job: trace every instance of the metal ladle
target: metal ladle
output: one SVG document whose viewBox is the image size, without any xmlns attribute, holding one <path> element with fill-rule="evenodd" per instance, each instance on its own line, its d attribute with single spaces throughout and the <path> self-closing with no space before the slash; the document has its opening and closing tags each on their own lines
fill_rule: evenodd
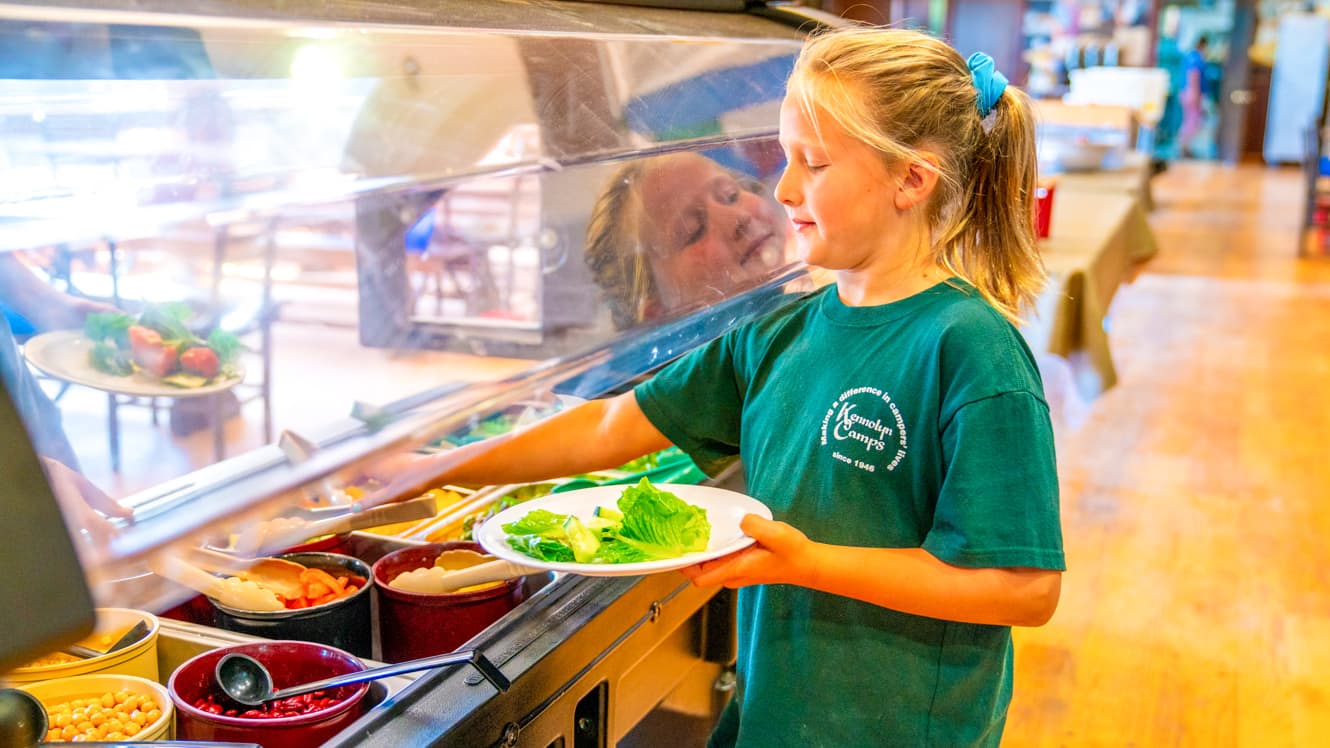
<svg viewBox="0 0 1330 748">
<path fill-rule="evenodd" d="M 30 748 L 45 740 L 48 730 L 48 717 L 44 707 L 37 698 L 25 691 L 14 688 L 0 689 L 0 748 Z"/>
<path fill-rule="evenodd" d="M 238 653 L 227 654 L 218 661 L 214 671 L 215 679 L 226 695 L 236 702 L 248 706 L 257 706 L 263 703 L 318 690 L 356 684 L 377 679 L 448 665 L 468 662 L 501 692 L 508 691 L 511 681 L 478 650 L 463 650 L 359 671 L 274 691 L 272 676 L 264 665 L 252 657 Z"/>
</svg>

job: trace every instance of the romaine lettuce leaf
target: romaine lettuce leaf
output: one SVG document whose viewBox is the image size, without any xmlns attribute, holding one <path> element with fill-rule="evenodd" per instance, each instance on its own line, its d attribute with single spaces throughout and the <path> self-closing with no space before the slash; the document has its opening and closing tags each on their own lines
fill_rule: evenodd
<svg viewBox="0 0 1330 748">
<path fill-rule="evenodd" d="M 689 552 L 698 552 L 706 549 L 710 536 L 711 526 L 704 509 L 687 503 L 673 494 L 656 488 L 644 477 L 638 485 L 627 488 L 616 503 L 623 516 L 622 527 L 618 535 L 619 540 L 632 546 L 653 559 L 673 558 Z"/>
<path fill-rule="evenodd" d="M 618 510 L 599 506 L 585 521 L 573 515 L 535 509 L 502 527 L 514 549 L 538 559 L 553 562 L 575 561 L 582 563 L 628 563 L 668 559 L 705 550 L 710 538 L 711 526 L 704 509 L 687 503 L 673 494 L 654 487 L 645 476 L 637 485 L 626 488 L 618 499 Z"/>
<path fill-rule="evenodd" d="M 556 513 L 543 509 L 534 509 L 516 521 L 505 524 L 501 527 L 505 532 L 514 535 L 536 534 L 551 538 L 565 537 L 564 524 L 569 515 Z"/>
<path fill-rule="evenodd" d="M 520 535 L 510 535 L 508 537 L 509 545 L 517 551 L 537 559 L 548 562 L 568 563 L 575 560 L 573 550 L 566 544 L 558 540 L 548 539 L 536 534 Z"/>
</svg>

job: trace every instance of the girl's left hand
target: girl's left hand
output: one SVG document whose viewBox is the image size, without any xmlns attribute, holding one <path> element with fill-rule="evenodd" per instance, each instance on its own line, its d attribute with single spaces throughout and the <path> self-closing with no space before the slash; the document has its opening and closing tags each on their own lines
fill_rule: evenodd
<svg viewBox="0 0 1330 748">
<path fill-rule="evenodd" d="M 813 568 L 812 559 L 816 546 L 806 535 L 787 523 L 769 520 L 750 514 L 741 519 L 740 528 L 757 541 L 755 545 L 724 557 L 681 569 L 682 573 L 697 586 L 722 585 L 730 589 L 757 584 L 794 584 L 807 585 Z"/>
</svg>

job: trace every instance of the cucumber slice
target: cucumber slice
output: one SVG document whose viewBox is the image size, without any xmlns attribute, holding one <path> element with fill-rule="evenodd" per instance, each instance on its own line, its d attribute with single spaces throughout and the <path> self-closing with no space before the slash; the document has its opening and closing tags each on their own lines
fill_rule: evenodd
<svg viewBox="0 0 1330 748">
<path fill-rule="evenodd" d="M 600 541 L 598 532 L 589 530 L 576 516 L 570 515 L 564 523 L 564 529 L 567 534 L 567 541 L 573 552 L 575 560 L 579 563 L 591 563 L 600 548 Z"/>
</svg>

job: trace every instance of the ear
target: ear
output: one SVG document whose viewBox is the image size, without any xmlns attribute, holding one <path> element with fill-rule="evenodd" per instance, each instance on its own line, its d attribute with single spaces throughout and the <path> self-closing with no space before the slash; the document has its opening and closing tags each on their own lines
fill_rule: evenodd
<svg viewBox="0 0 1330 748">
<path fill-rule="evenodd" d="M 933 192 L 939 178 L 941 159 L 935 154 L 925 151 L 918 151 L 916 157 L 903 166 L 898 174 L 899 188 L 894 197 L 894 206 L 901 211 L 907 211 L 918 205 L 925 204 Z"/>
</svg>

